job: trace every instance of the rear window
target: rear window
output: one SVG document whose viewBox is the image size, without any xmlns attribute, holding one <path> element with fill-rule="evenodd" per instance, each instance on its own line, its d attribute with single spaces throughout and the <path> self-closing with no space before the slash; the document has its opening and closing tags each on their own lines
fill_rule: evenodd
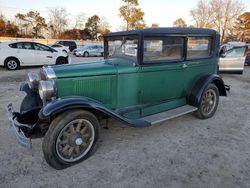
<svg viewBox="0 0 250 188">
<path fill-rule="evenodd" d="M 209 57 L 211 54 L 211 38 L 209 37 L 188 37 L 187 48 L 187 59 L 191 59 L 204 58 Z"/>
<path fill-rule="evenodd" d="M 13 43 L 8 45 L 10 46 L 8 47 L 13 48 L 17 48 L 17 43 Z"/>
</svg>

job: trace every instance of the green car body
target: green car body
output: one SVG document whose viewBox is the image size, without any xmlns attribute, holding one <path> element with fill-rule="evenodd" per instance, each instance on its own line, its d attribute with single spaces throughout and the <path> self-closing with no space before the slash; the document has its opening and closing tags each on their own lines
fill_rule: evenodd
<svg viewBox="0 0 250 188">
<path fill-rule="evenodd" d="M 132 127 L 144 127 L 190 112 L 197 111 L 200 118 L 206 119 L 214 114 L 218 105 L 219 95 L 226 96 L 226 89 L 222 80 L 217 74 L 219 55 L 219 35 L 215 30 L 191 28 L 153 28 L 149 29 L 122 32 L 110 33 L 104 37 L 104 60 L 97 62 L 43 67 L 39 74 L 29 74 L 29 83 L 22 86 L 21 90 L 25 91 L 27 95 L 21 106 L 20 113 L 12 112 L 12 106 L 9 105 L 10 116 L 14 122 L 14 126 L 21 130 L 22 135 L 17 133 L 18 140 L 22 140 L 23 145 L 27 145 L 26 140 L 38 132 L 48 140 L 55 139 L 51 135 L 61 135 L 57 131 L 61 131 L 65 128 L 58 130 L 54 124 L 71 113 L 73 117 L 80 110 L 87 113 L 87 121 L 93 123 L 90 113 L 98 120 L 112 117 Z M 47 147 L 54 148 L 48 141 L 44 141 L 44 151 L 47 162 L 52 166 L 59 169 L 77 162 L 86 157 L 85 155 L 72 161 L 67 158 L 61 157 L 59 149 L 52 162 Z M 72 147 L 74 151 L 79 146 L 74 143 L 83 143 L 82 135 L 76 129 L 67 140 L 73 139 L 73 144 L 66 147 Z M 97 131 L 96 126 L 89 125 L 89 129 Z M 95 132 L 91 132 L 92 137 Z M 82 118 L 81 122 L 86 120 Z"/>
</svg>

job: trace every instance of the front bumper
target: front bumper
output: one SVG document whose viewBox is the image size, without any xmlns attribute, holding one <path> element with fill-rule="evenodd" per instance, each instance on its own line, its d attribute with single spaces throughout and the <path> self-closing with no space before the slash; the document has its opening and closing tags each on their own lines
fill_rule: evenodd
<svg viewBox="0 0 250 188">
<path fill-rule="evenodd" d="M 28 125 L 18 122 L 17 117 L 17 113 L 13 111 L 13 107 L 12 104 L 9 104 L 7 107 L 7 112 L 10 123 L 11 126 L 14 133 L 16 137 L 18 142 L 23 146 L 28 148 L 31 149 L 32 147 L 31 139 L 26 136 L 24 131 L 25 129 L 29 129 Z"/>
</svg>

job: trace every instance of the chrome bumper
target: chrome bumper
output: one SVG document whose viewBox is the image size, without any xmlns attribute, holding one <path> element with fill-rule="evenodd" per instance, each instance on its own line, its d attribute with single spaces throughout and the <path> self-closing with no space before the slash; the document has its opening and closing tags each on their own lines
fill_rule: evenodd
<svg viewBox="0 0 250 188">
<path fill-rule="evenodd" d="M 20 123 L 19 123 L 15 114 L 17 114 L 13 111 L 13 107 L 12 104 L 9 104 L 7 107 L 7 112 L 10 123 L 11 126 L 13 130 L 19 144 L 27 148 L 31 149 L 32 147 L 31 139 L 26 136 L 23 131 L 22 128 L 27 127 L 27 125 Z"/>
</svg>

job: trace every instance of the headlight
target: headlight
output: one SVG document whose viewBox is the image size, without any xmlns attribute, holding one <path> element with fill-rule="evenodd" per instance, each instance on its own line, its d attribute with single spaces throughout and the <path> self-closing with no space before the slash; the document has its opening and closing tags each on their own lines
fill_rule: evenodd
<svg viewBox="0 0 250 188">
<path fill-rule="evenodd" d="M 40 78 L 39 74 L 35 73 L 28 73 L 28 83 L 29 87 L 33 90 L 37 90 L 38 88 L 38 86 Z"/>
<path fill-rule="evenodd" d="M 51 98 L 56 96 L 56 91 L 55 82 L 52 80 L 45 81 L 41 80 L 39 83 L 39 94 L 42 100 L 45 101 L 50 100 Z"/>
</svg>

